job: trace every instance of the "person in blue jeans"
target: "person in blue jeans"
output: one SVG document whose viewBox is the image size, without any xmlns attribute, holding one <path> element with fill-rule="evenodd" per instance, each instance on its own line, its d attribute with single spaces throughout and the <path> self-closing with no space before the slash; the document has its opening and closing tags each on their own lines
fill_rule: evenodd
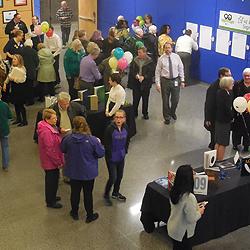
<svg viewBox="0 0 250 250">
<path fill-rule="evenodd" d="M 107 128 L 105 132 L 104 140 L 105 154 L 105 158 L 108 169 L 109 174 L 109 178 L 106 185 L 105 190 L 104 196 L 105 204 L 108 206 L 112 206 L 112 203 L 110 199 L 110 191 L 113 185 L 114 185 L 112 194 L 112 198 L 121 201 L 126 201 L 126 197 L 122 195 L 119 191 L 120 191 L 120 185 L 122 180 L 125 162 L 125 157 L 128 151 L 129 141 L 129 135 L 128 128 L 126 124 L 126 113 L 122 110 L 117 110 L 114 116 L 114 120 Z"/>
<path fill-rule="evenodd" d="M 9 119 L 13 118 L 12 117 L 12 115 L 8 105 L 4 102 L 1 99 L 2 95 L 1 94 L 1 86 L 0 89 L 0 140 L 2 152 L 2 167 L 4 171 L 8 171 L 9 163 L 9 153 L 8 136 L 10 131 L 9 128 Z"/>
</svg>

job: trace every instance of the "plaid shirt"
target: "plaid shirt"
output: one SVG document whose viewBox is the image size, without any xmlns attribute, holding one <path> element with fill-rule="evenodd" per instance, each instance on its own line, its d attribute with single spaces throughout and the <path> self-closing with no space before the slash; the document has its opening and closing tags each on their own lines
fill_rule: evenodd
<svg viewBox="0 0 250 250">
<path fill-rule="evenodd" d="M 67 8 L 65 11 L 61 6 L 61 8 L 57 10 L 56 17 L 60 23 L 62 25 L 60 26 L 66 27 L 70 27 L 71 25 L 71 20 L 73 16 L 73 12 L 72 12 L 71 8 L 67 7 Z M 66 17 L 65 19 L 63 18 Z"/>
</svg>

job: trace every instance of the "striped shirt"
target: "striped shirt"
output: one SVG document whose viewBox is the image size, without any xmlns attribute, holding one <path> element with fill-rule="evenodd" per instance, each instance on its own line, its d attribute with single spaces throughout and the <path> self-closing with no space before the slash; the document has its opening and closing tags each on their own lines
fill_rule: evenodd
<svg viewBox="0 0 250 250">
<path fill-rule="evenodd" d="M 60 22 L 61 26 L 66 27 L 70 27 L 71 25 L 71 20 L 73 16 L 73 12 L 72 12 L 71 8 L 67 7 L 68 8 L 64 9 L 62 7 L 58 9 L 56 13 L 56 17 L 59 22 Z"/>
</svg>

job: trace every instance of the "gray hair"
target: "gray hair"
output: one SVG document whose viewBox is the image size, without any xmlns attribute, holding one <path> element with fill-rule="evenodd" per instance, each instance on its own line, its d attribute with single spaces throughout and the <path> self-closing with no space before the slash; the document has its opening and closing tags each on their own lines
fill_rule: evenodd
<svg viewBox="0 0 250 250">
<path fill-rule="evenodd" d="M 221 89 L 227 89 L 232 85 L 234 81 L 233 77 L 222 77 L 220 80 L 220 81 L 219 85 Z"/>
<path fill-rule="evenodd" d="M 71 99 L 70 95 L 68 94 L 70 93 L 64 92 L 60 92 L 58 95 L 57 100 L 66 100 L 70 101 Z"/>
<path fill-rule="evenodd" d="M 245 68 L 243 71 L 243 76 L 246 74 L 250 74 L 250 68 Z"/>
</svg>

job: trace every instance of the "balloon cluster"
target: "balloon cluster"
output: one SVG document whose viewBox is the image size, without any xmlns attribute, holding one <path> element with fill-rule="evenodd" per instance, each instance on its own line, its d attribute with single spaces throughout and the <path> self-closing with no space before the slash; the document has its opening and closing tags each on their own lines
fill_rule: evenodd
<svg viewBox="0 0 250 250">
<path fill-rule="evenodd" d="M 233 102 L 233 106 L 236 111 L 241 114 L 246 111 L 250 112 L 250 93 L 246 94 L 245 93 L 244 97 L 237 97 Z"/>
<path fill-rule="evenodd" d="M 137 16 L 135 20 L 133 22 L 134 27 L 138 27 L 138 26 L 142 28 L 145 24 L 145 22 L 142 16 Z"/>
<path fill-rule="evenodd" d="M 122 48 L 119 47 L 114 50 L 113 55 L 109 60 L 109 65 L 112 70 L 115 71 L 119 69 L 119 70 L 124 71 L 132 61 L 133 60 L 133 56 L 131 52 L 128 51 L 124 52 Z"/>
<path fill-rule="evenodd" d="M 37 35 L 42 35 L 43 33 L 47 35 L 47 37 L 51 37 L 53 35 L 53 31 L 50 27 L 49 23 L 46 21 L 45 21 L 40 24 L 35 26 L 34 29 L 34 33 Z"/>
</svg>

